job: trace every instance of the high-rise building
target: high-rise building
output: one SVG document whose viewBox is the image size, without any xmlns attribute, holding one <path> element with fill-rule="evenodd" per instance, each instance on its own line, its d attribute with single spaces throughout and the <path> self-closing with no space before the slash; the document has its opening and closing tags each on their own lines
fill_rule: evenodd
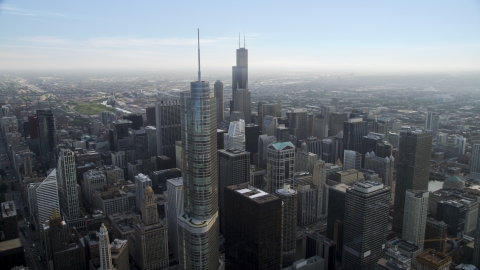
<svg viewBox="0 0 480 270">
<path fill-rule="evenodd" d="M 425 126 L 425 130 L 428 131 L 429 131 L 436 135 L 438 131 L 439 123 L 439 115 L 433 112 L 427 112 L 426 117 Z"/>
<path fill-rule="evenodd" d="M 104 224 L 102 222 L 98 236 L 99 238 L 99 246 L 100 262 L 100 266 L 99 270 L 113 270 L 114 268 L 112 262 L 111 252 L 111 248 L 109 240 L 108 231 Z"/>
<path fill-rule="evenodd" d="M 98 189 L 107 186 L 107 183 L 105 175 L 97 169 L 92 169 L 83 174 L 83 178 L 81 182 L 82 184 L 82 194 L 85 200 L 88 204 L 90 207 L 92 204 L 92 195 L 96 189 Z"/>
<path fill-rule="evenodd" d="M 36 114 L 35 114 L 28 116 L 29 132 L 30 136 L 29 136 L 31 140 L 39 138 L 38 137 L 38 118 Z"/>
<path fill-rule="evenodd" d="M 136 209 L 140 211 L 141 209 L 141 202 L 143 201 L 144 197 L 144 192 L 140 192 L 143 190 L 148 186 L 152 187 L 152 181 L 148 175 L 146 175 L 139 173 L 141 174 L 139 174 L 135 176 L 136 198 Z"/>
<path fill-rule="evenodd" d="M 450 265 L 452 261 L 451 257 L 445 254 L 439 252 L 435 252 L 435 250 L 431 249 L 427 249 L 421 253 L 416 257 L 417 263 L 417 270 L 448 270 Z"/>
<path fill-rule="evenodd" d="M 220 227 L 220 232 L 223 233 L 225 226 L 225 211 L 224 202 L 225 198 L 224 189 L 225 187 L 242 183 L 248 183 L 250 180 L 250 153 L 242 150 L 234 149 L 226 149 L 224 150 L 218 150 L 218 190 L 219 195 L 218 200 L 219 209 Z"/>
<path fill-rule="evenodd" d="M 100 120 L 102 124 L 106 126 L 113 122 L 117 120 L 117 118 L 115 114 L 109 111 L 105 111 L 100 113 Z"/>
<path fill-rule="evenodd" d="M 245 150 L 251 154 L 250 157 L 250 163 L 253 164 L 253 158 L 254 154 L 258 153 L 258 139 L 261 134 L 261 128 L 259 125 L 253 124 L 248 124 L 246 125 L 245 126 Z"/>
<path fill-rule="evenodd" d="M 339 132 L 343 131 L 344 127 L 344 122 L 348 120 L 348 114 L 346 113 L 342 113 L 336 112 L 330 114 L 329 125 L 329 136 L 334 136 L 338 134 Z"/>
<path fill-rule="evenodd" d="M 157 140 L 156 136 L 157 132 L 156 127 L 152 126 L 147 126 L 146 125 L 145 130 L 147 141 L 147 157 L 151 158 L 149 157 L 157 156 Z M 175 158 L 173 157 L 169 157 L 173 159 Z"/>
<path fill-rule="evenodd" d="M 343 137 L 343 150 L 352 150 L 361 153 L 363 149 L 362 148 L 362 141 L 363 137 L 367 134 L 367 122 L 363 121 L 362 118 L 351 118 L 344 122 Z"/>
<path fill-rule="evenodd" d="M 352 188 L 347 189 L 345 201 L 344 236 L 343 245 L 343 269 L 347 270 L 352 269 L 358 270 L 361 269 L 373 269 L 378 260 L 383 256 L 383 250 L 385 246 L 385 240 L 388 233 L 388 217 L 390 202 L 390 187 L 385 186 L 381 183 L 373 181 L 364 181 L 355 184 Z"/>
<path fill-rule="evenodd" d="M 216 100 L 217 108 L 217 124 L 224 121 L 224 90 L 223 83 L 219 80 L 217 80 L 214 85 L 214 95 Z"/>
<path fill-rule="evenodd" d="M 362 167 L 362 154 L 358 152 L 350 150 L 344 150 L 344 155 L 343 162 L 344 170 L 353 169 L 355 169 L 360 170 Z"/>
<path fill-rule="evenodd" d="M 259 102 L 258 105 L 258 117 L 257 124 L 261 126 L 263 122 L 265 116 L 270 115 L 268 116 L 277 117 L 281 117 L 282 115 L 282 108 L 281 104 L 266 104 L 263 102 Z"/>
<path fill-rule="evenodd" d="M 295 162 L 295 146 L 290 142 L 275 142 L 270 144 L 267 148 L 267 191 L 271 193 L 275 193 L 279 189 L 283 188 L 284 184 L 293 185 L 293 181 Z"/>
<path fill-rule="evenodd" d="M 267 115 L 266 115 L 263 120 L 262 124 L 261 125 L 262 131 L 262 135 L 270 136 L 274 136 L 275 135 L 277 131 L 277 127 L 279 126 L 278 122 L 278 118 L 273 116 Z"/>
<path fill-rule="evenodd" d="M 50 164 L 54 163 L 55 132 L 55 121 L 53 113 L 51 110 L 37 110 L 38 132 L 42 161 L 42 162 Z"/>
<path fill-rule="evenodd" d="M 241 119 L 237 121 L 230 122 L 228 133 L 224 134 L 224 145 L 225 149 L 234 149 L 245 150 L 245 121 Z"/>
<path fill-rule="evenodd" d="M 57 172 L 57 176 L 59 187 L 60 208 L 64 216 L 69 220 L 74 220 L 80 218 L 80 211 L 78 197 L 77 180 L 75 164 L 75 158 L 74 153 L 69 149 L 61 149 L 59 155 L 58 159 Z"/>
<path fill-rule="evenodd" d="M 173 254 L 173 260 L 179 260 L 178 241 L 178 228 L 177 217 L 182 211 L 184 191 L 183 188 L 183 179 L 180 177 L 176 178 L 167 180 L 167 205 L 166 210 L 168 233 L 168 240 L 170 249 Z"/>
<path fill-rule="evenodd" d="M 141 206 L 142 210 L 142 217 L 140 222 L 134 227 L 135 259 L 141 269 L 162 269 L 169 266 L 168 247 L 168 236 L 167 227 L 165 219 L 160 220 L 158 216 L 156 199 L 153 190 L 150 186 L 146 186 Z"/>
<path fill-rule="evenodd" d="M 123 116 L 123 120 L 124 119 L 131 121 L 132 123 L 130 128 L 134 129 L 135 130 L 140 130 L 140 128 L 144 126 L 143 123 L 143 117 L 141 114 L 137 114 L 133 113 L 131 114 L 130 114 Z"/>
<path fill-rule="evenodd" d="M 305 109 L 291 109 L 287 114 L 289 121 L 289 126 L 291 134 L 295 136 L 298 140 L 302 140 L 307 139 L 307 137 L 311 135 L 309 134 L 308 133 L 308 126 L 307 122 L 308 118 L 308 111 Z"/>
<path fill-rule="evenodd" d="M 329 132 L 328 123 L 328 119 L 326 116 L 320 115 L 316 115 L 313 119 L 313 125 L 312 136 L 316 137 L 321 140 L 327 137 L 328 137 L 328 130 Z"/>
<path fill-rule="evenodd" d="M 258 137 L 258 166 L 263 168 L 266 169 L 267 167 L 267 148 L 271 143 L 276 142 L 276 138 L 277 137 L 273 136 L 262 135 Z"/>
<path fill-rule="evenodd" d="M 458 156 L 465 154 L 466 140 L 467 139 L 462 136 L 458 135 L 454 137 L 454 144 L 458 146 Z"/>
<path fill-rule="evenodd" d="M 313 256 L 317 255 L 323 258 L 324 263 L 323 268 L 325 270 L 335 270 L 336 262 L 336 243 L 330 239 L 318 232 L 308 230 L 302 236 L 302 252 L 303 258 L 310 258 Z M 313 269 L 320 269 L 318 268 L 310 268 Z"/>
<path fill-rule="evenodd" d="M 246 183 L 229 186 L 225 188 L 225 256 L 227 269 L 280 269 L 282 257 L 282 200 L 276 196 L 270 194 L 251 186 Z"/>
<path fill-rule="evenodd" d="M 327 216 L 328 210 L 328 192 L 326 183 L 327 179 L 326 174 L 326 166 L 324 161 L 319 159 L 315 162 L 312 175 L 312 183 L 316 186 L 317 192 L 317 204 L 315 208 L 317 212 L 316 216 L 319 219 L 323 219 Z"/>
<path fill-rule="evenodd" d="M 471 151 L 472 155 L 470 169 L 470 178 L 476 180 L 476 181 L 480 181 L 480 144 L 474 144 Z"/>
<path fill-rule="evenodd" d="M 179 269 L 215 269 L 219 267 L 219 254 L 218 237 L 219 231 L 218 208 L 218 176 L 217 145 L 216 138 L 217 134 L 216 101 L 209 87 L 209 83 L 201 80 L 200 67 L 198 73 L 198 81 L 190 83 L 191 92 L 181 92 L 181 133 L 184 158 L 183 173 L 184 189 L 184 205 L 183 212 L 178 215 L 179 259 Z"/>
<path fill-rule="evenodd" d="M 429 192 L 425 191 L 407 190 L 405 197 L 405 208 L 403 226 L 403 232 L 402 237 L 403 239 L 416 245 L 423 250 L 426 224 L 428 205 Z"/>
<path fill-rule="evenodd" d="M 156 120 L 155 107 L 147 107 L 146 110 L 146 119 L 145 126 L 155 126 L 156 124 Z"/>
<path fill-rule="evenodd" d="M 36 189 L 35 196 L 36 196 L 35 207 L 36 214 L 35 216 L 38 227 L 41 228 L 41 225 L 47 221 L 51 215 L 53 208 L 60 212 L 58 189 L 57 176 L 56 169 L 53 169 L 50 173 L 40 184 Z"/>
<path fill-rule="evenodd" d="M 125 168 L 127 167 L 127 163 L 126 156 L 124 151 L 120 151 L 116 152 L 111 152 L 112 165 L 117 167 L 120 168 Z"/>
<path fill-rule="evenodd" d="M 383 158 L 386 157 L 390 157 L 392 154 L 393 147 L 387 139 L 386 139 L 384 134 L 369 132 L 367 135 L 362 138 L 362 150 L 361 154 L 371 153 L 372 151 L 376 154 L 375 155 Z"/>
<path fill-rule="evenodd" d="M 157 153 L 158 156 L 164 155 L 174 160 L 176 159 L 175 145 L 175 141 L 179 141 L 181 138 L 180 104 L 179 100 L 165 100 L 163 101 L 158 101 L 156 104 L 156 109 Z"/>
<path fill-rule="evenodd" d="M 477 224 L 476 231 L 474 237 L 475 237 L 474 250 L 473 263 L 475 266 L 480 268 L 480 210 L 477 219 Z"/>
<path fill-rule="evenodd" d="M 18 229 L 18 223 L 17 210 L 16 210 L 14 201 L 6 201 L 8 202 L 3 202 L 0 204 L 1 208 L 1 220 L 3 224 L 3 234 L 4 238 L 2 238 L 2 241 L 5 241 L 17 238 L 19 237 Z"/>
<path fill-rule="evenodd" d="M 345 210 L 345 206 L 346 190 L 350 187 L 345 184 L 340 183 L 336 185 L 328 187 L 328 206 L 327 229 L 327 237 L 332 240 L 337 244 L 335 252 L 336 253 L 336 257 L 340 262 L 342 261 L 343 243 L 344 222 Z"/>
<path fill-rule="evenodd" d="M 394 214 L 393 217 L 392 230 L 400 235 L 402 234 L 403 222 L 403 216 L 405 201 L 405 197 L 406 191 L 410 189 L 417 190 L 428 190 L 428 184 L 430 169 L 430 158 L 432 143 L 432 134 L 428 132 L 416 131 L 410 131 L 409 128 L 401 131 L 400 135 L 399 152 L 399 157 L 397 167 L 397 177 L 395 187 Z"/>
<path fill-rule="evenodd" d="M 283 267 L 287 267 L 293 264 L 295 260 L 296 252 L 296 236 L 297 214 L 297 209 L 298 195 L 297 191 L 291 188 L 289 184 L 284 184 L 282 188 L 275 191 L 276 196 L 282 199 L 283 205 L 283 218 L 282 225 L 283 229 L 282 236 L 282 263 Z"/>
<path fill-rule="evenodd" d="M 393 186 L 394 160 L 393 156 L 383 158 L 378 156 L 376 156 L 374 152 L 366 153 L 365 158 L 364 168 L 366 169 L 373 170 L 381 178 L 383 183 L 391 188 Z"/>
<path fill-rule="evenodd" d="M 249 89 L 236 89 L 234 92 L 234 97 L 233 95 L 234 100 L 233 105 L 235 109 L 235 111 L 239 111 L 240 112 L 244 115 L 245 121 L 247 123 L 251 123 L 251 114 L 251 93 Z"/>
<path fill-rule="evenodd" d="M 129 270 L 129 263 L 128 244 L 128 240 L 124 240 L 116 239 L 111 243 L 110 249 L 111 247 L 111 253 L 112 263 L 116 270 Z"/>
<path fill-rule="evenodd" d="M 246 124 L 251 123 L 251 94 L 248 88 L 248 51 L 245 46 L 236 50 L 236 66 L 232 66 L 232 97 L 233 99 L 230 105 L 230 112 L 237 111 L 242 112 L 245 117 Z"/>
<path fill-rule="evenodd" d="M 436 219 L 444 222 L 448 225 L 447 234 L 452 237 L 460 237 L 464 232 L 465 228 L 466 212 L 466 208 L 464 204 L 460 201 L 448 200 L 444 200 L 446 201 L 441 201 L 437 203 L 437 208 Z"/>
</svg>

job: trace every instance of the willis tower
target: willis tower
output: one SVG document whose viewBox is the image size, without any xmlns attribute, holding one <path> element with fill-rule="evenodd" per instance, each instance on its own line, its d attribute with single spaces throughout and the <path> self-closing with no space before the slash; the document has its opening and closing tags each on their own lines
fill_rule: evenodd
<svg viewBox="0 0 480 270">
<path fill-rule="evenodd" d="M 251 94 L 248 88 L 248 51 L 245 47 L 245 36 L 244 38 L 244 48 L 240 47 L 240 38 L 239 41 L 239 47 L 236 51 L 236 66 L 232 66 L 232 99 L 233 99 L 230 103 L 230 114 L 234 111 L 239 111 L 243 113 L 245 117 L 245 124 L 251 123 Z"/>
</svg>

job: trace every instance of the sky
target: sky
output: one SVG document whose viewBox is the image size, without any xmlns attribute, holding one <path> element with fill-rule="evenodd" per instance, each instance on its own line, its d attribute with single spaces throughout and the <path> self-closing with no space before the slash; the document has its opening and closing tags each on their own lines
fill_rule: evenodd
<svg viewBox="0 0 480 270">
<path fill-rule="evenodd" d="M 281 0 L 229 1 L 49 1 L 0 0 L 0 69 L 9 70 L 43 69 L 84 70 L 141 70 L 194 72 L 197 67 L 197 29 L 200 27 L 202 74 L 230 73 L 233 66 L 240 32 L 242 48 L 244 34 L 249 52 L 249 73 L 282 71 L 303 72 L 343 71 L 350 72 L 375 71 L 399 72 L 480 71 L 480 0 L 449 1 L 318 1 L 285 1 Z"/>
</svg>

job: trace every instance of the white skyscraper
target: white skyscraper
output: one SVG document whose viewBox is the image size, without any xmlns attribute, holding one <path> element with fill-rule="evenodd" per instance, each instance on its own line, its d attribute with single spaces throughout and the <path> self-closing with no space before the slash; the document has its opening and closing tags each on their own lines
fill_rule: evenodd
<svg viewBox="0 0 480 270">
<path fill-rule="evenodd" d="M 471 179 L 475 179 L 476 181 L 480 181 L 480 144 L 474 144 L 472 148 L 471 168 L 470 169 L 470 177 Z"/>
<path fill-rule="evenodd" d="M 240 121 L 236 121 L 230 122 L 228 133 L 224 134 L 224 139 L 225 149 L 230 149 L 234 148 L 236 149 L 245 150 L 245 121 L 242 119 L 238 120 Z"/>
<path fill-rule="evenodd" d="M 103 223 L 102 224 L 100 228 L 100 233 L 98 234 L 99 240 L 100 265 L 100 266 L 99 270 L 112 270 L 114 269 L 112 263 L 111 255 L 111 251 L 108 233 L 107 229 Z"/>
<path fill-rule="evenodd" d="M 57 176 L 56 169 L 54 169 L 36 189 L 36 205 L 35 207 L 37 211 L 36 219 L 38 227 L 42 229 L 42 225 L 50 218 L 53 209 L 57 209 L 58 213 L 60 210 L 58 191 Z"/>
<path fill-rule="evenodd" d="M 344 170 L 353 169 L 359 169 L 362 167 L 361 160 L 362 162 L 362 157 L 361 153 L 351 150 L 344 150 L 344 157 L 343 162 Z"/>
<path fill-rule="evenodd" d="M 73 152 L 69 149 L 61 149 L 59 155 L 58 159 L 57 172 L 57 177 L 59 185 L 60 204 L 63 215 L 66 216 L 67 220 L 71 220 L 78 219 L 80 216 L 78 196 L 77 183 L 76 171 L 75 164 L 75 157 Z"/>
<path fill-rule="evenodd" d="M 424 245 L 423 241 L 425 236 L 426 219 L 427 219 L 429 191 L 406 190 L 405 200 L 404 215 L 402 235 L 402 239 L 411 242 L 416 245 L 422 250 Z"/>
<path fill-rule="evenodd" d="M 454 144 L 459 146 L 458 153 L 459 156 L 465 154 L 466 140 L 467 139 L 462 136 L 458 135 L 454 137 Z"/>
</svg>

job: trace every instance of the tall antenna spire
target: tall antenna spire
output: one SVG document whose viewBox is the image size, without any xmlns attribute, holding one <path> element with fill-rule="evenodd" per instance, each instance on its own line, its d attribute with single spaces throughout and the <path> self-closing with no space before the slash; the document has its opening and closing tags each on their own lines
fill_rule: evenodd
<svg viewBox="0 0 480 270">
<path fill-rule="evenodd" d="M 198 81 L 201 82 L 201 77 L 200 62 L 200 47 L 199 32 L 199 27 L 198 29 Z"/>
</svg>

